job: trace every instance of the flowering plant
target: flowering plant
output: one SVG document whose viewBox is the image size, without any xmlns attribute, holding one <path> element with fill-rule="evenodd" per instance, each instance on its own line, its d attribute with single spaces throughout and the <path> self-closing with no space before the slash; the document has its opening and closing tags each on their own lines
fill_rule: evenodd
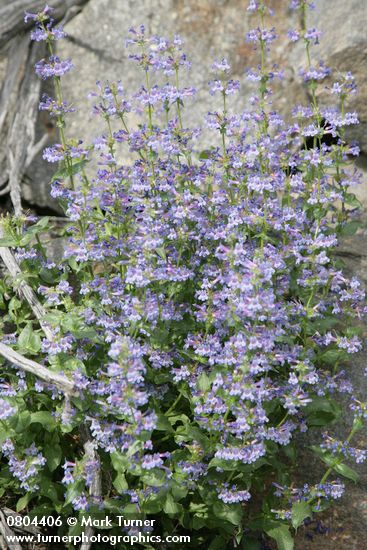
<svg viewBox="0 0 367 550">
<path fill-rule="evenodd" d="M 61 142 L 44 150 L 44 159 L 60 165 L 51 183 L 51 195 L 59 200 L 66 216 L 63 258 L 51 259 L 44 238 L 51 222 L 28 217 L 2 219 L 4 236 L 0 245 L 12 248 L 28 286 L 42 301 L 38 310 L 17 298 L 10 278 L 1 282 L 3 316 L 1 352 L 8 361 L 2 373 L 0 409 L 2 427 L 0 437 L 3 462 L 0 485 L 18 499 L 16 508 L 34 515 L 47 512 L 67 517 L 74 511 L 91 516 L 155 517 L 159 534 L 190 532 L 192 549 L 260 548 L 259 532 L 274 538 L 281 550 L 293 548 L 292 532 L 310 516 L 341 496 L 345 486 L 338 476 L 356 479 L 355 471 L 344 463 L 345 457 L 361 463 L 367 454 L 349 444 L 366 416 L 367 404 L 356 399 L 345 372 L 349 356 L 362 348 L 357 329 L 351 321 L 365 314 L 365 295 L 358 280 L 345 276 L 333 254 L 340 235 L 354 232 L 359 224 L 352 218 L 359 203 L 349 188 L 360 181 L 349 160 L 359 149 L 345 141 L 345 126 L 358 122 L 355 113 L 345 112 L 346 99 L 356 91 L 352 75 L 342 74 L 327 91 L 338 100 L 337 108 L 319 107 L 316 90 L 331 73 L 327 66 L 311 64 L 310 47 L 319 40 L 319 32 L 306 26 L 308 0 L 292 0 L 292 8 L 301 11 L 303 27 L 289 32 L 291 41 L 304 40 L 307 64 L 302 74 L 310 92 L 311 105 L 294 107 L 289 125 L 271 108 L 271 82 L 281 74 L 267 62 L 267 51 L 277 34 L 265 26 L 269 11 L 262 1 L 251 0 L 249 8 L 259 19 L 259 26 L 248 34 L 248 40 L 259 49 L 260 65 L 247 73 L 257 87 L 249 109 L 237 114 L 231 111 L 228 97 L 240 91 L 226 59 L 213 63 L 210 93 L 219 97 L 220 108 L 207 114 L 205 125 L 212 134 L 212 146 L 200 149 L 200 129 L 184 126 L 183 104 L 196 96 L 194 88 L 180 86 L 180 71 L 190 68 L 180 38 L 147 37 L 144 27 L 131 30 L 127 43 L 144 76 L 144 84 L 129 98 L 121 83 L 97 83 L 93 111 L 104 123 L 103 133 L 90 145 L 67 138 L 66 121 L 73 108 L 62 96 L 61 77 L 73 68 L 71 60 L 62 60 L 55 54 L 55 41 L 66 36 L 62 28 L 53 24 L 50 7 L 25 17 L 36 22 L 31 39 L 47 43 L 49 55 L 34 67 L 40 78 L 54 80 L 55 97 L 43 96 L 39 107 L 56 120 Z M 289 463 L 295 461 L 301 433 L 336 421 L 341 409 L 334 397 L 347 393 L 355 418 L 348 439 L 342 443 L 326 432 L 315 452 L 329 467 L 321 481 L 296 488 Z M 33 369 L 21 359 L 24 355 L 32 359 Z M 69 533 L 81 533 L 80 523 Z M 117 523 L 110 532 L 121 533 Z"/>
</svg>

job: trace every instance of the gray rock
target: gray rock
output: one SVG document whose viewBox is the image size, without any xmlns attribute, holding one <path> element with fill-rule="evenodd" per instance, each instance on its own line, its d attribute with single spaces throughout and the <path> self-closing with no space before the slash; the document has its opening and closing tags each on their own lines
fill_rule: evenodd
<svg viewBox="0 0 367 550">
<path fill-rule="evenodd" d="M 74 59 L 77 67 L 64 81 L 65 95 L 81 107 L 79 113 L 72 117 L 70 132 L 76 137 L 85 136 L 89 141 L 100 132 L 100 121 L 90 116 L 90 106 L 85 99 L 88 93 L 93 90 L 97 79 L 116 80 L 120 78 L 130 94 L 135 92 L 143 82 L 144 76 L 136 65 L 128 59 L 129 53 L 124 43 L 129 34 L 128 29 L 144 23 L 148 34 L 157 34 L 170 37 L 178 33 L 185 41 L 185 50 L 193 64 L 190 73 L 182 76 L 182 84 L 194 85 L 198 92 L 194 102 L 188 100 L 184 118 L 185 125 L 200 124 L 208 110 L 221 108 L 221 100 L 208 94 L 209 69 L 214 60 L 226 57 L 232 65 L 234 77 L 241 80 L 242 91 L 239 96 L 231 97 L 230 105 L 237 110 L 245 108 L 254 88 L 245 80 L 244 75 L 246 69 L 259 63 L 259 55 L 245 39 L 247 31 L 258 24 L 258 20 L 250 20 L 245 3 L 241 0 L 202 1 L 188 0 L 184 2 L 177 0 L 142 0 L 138 3 L 130 0 L 90 0 L 81 14 L 73 19 L 66 27 L 70 41 L 60 44 L 60 54 Z M 288 0 L 278 0 L 274 25 L 285 31 L 290 21 L 284 22 L 284 10 Z M 288 85 L 284 82 L 274 99 L 276 105 L 278 99 L 283 106 L 289 106 L 289 99 L 284 92 Z M 274 52 L 275 60 L 287 58 L 283 46 L 280 42 Z M 305 97 L 305 93 L 296 82 L 291 92 Z M 293 79 L 293 70 L 289 67 L 288 78 Z M 210 138 L 205 134 L 204 140 Z"/>
<path fill-rule="evenodd" d="M 208 110 L 221 107 L 216 98 L 212 98 L 207 92 L 208 70 L 213 60 L 224 57 L 228 58 L 233 68 L 233 76 L 240 79 L 242 84 L 241 94 L 231 103 L 234 110 L 246 108 L 253 90 L 244 77 L 244 70 L 259 63 L 259 55 L 245 40 L 246 32 L 259 24 L 255 17 L 253 21 L 246 10 L 247 3 L 240 0 L 184 0 L 94 0 L 89 0 L 81 12 L 65 26 L 70 38 L 59 43 L 59 55 L 73 58 L 76 68 L 64 80 L 65 96 L 79 108 L 78 113 L 70 117 L 69 136 L 79 138 L 89 143 L 102 131 L 100 121 L 91 116 L 91 102 L 87 100 L 87 94 L 94 89 L 96 80 L 122 80 L 129 94 L 135 92 L 142 82 L 142 76 L 135 64 L 130 61 L 124 43 L 129 27 L 144 23 L 149 33 L 171 36 L 177 33 L 183 37 L 188 55 L 192 62 L 192 70 L 183 79 L 183 84 L 194 85 L 199 91 L 194 103 L 188 101 L 183 121 L 186 125 L 199 124 Z M 332 4 L 327 0 L 318 0 L 316 10 L 309 15 L 308 27 L 316 26 L 324 32 L 320 46 L 313 49 L 314 56 L 323 58 L 326 63 L 339 71 L 351 70 L 356 76 L 360 93 L 350 107 L 359 111 L 361 124 L 349 132 L 348 139 L 359 139 L 363 150 L 367 152 L 367 74 L 365 70 L 367 58 L 367 36 L 365 32 L 367 17 L 365 0 L 333 0 Z M 276 62 L 285 71 L 284 81 L 275 84 L 273 106 L 289 119 L 291 104 L 307 102 L 307 92 L 298 75 L 298 69 L 303 65 L 305 57 L 303 47 L 290 45 L 285 36 L 287 30 L 298 26 L 295 13 L 287 11 L 288 0 L 271 0 L 267 3 L 276 10 L 271 25 L 275 26 L 280 37 L 272 46 L 271 62 Z M 49 198 L 49 181 L 53 166 L 47 168 L 40 155 L 29 169 L 23 190 L 25 198 L 30 202 L 42 206 L 50 205 L 55 209 L 56 203 Z M 43 114 L 38 123 L 38 131 L 41 136 L 48 123 Z M 203 149 L 211 139 L 204 133 L 200 145 Z M 325 96 L 320 94 L 320 102 L 326 102 Z M 0 5 L 5 4 L 7 0 L 0 0 Z M 0 80 L 2 71 L 0 62 Z"/>
<path fill-rule="evenodd" d="M 367 153 L 367 36 L 366 32 L 367 14 L 367 5 L 365 0 L 332 0 L 317 0 L 316 9 L 310 12 L 308 19 L 308 27 L 315 27 L 323 32 L 319 45 L 313 48 L 314 55 L 323 60 L 327 66 L 334 71 L 334 79 L 338 72 L 350 71 L 355 76 L 359 93 L 350 101 L 348 106 L 349 110 L 359 112 L 360 124 L 349 129 L 346 136 L 350 140 L 358 140 L 362 150 Z M 295 66 L 300 66 L 300 48 L 296 48 L 292 58 Z M 320 93 L 319 95 L 321 102 L 325 104 L 330 101 L 330 96 Z"/>
</svg>

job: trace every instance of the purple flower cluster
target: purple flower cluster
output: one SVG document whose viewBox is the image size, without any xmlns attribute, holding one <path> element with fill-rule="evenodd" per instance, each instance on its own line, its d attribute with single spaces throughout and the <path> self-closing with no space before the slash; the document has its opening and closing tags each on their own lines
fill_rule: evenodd
<svg viewBox="0 0 367 550">
<path fill-rule="evenodd" d="M 8 438 L 1 446 L 1 452 L 8 461 L 8 466 L 11 473 L 20 483 L 20 487 L 26 491 L 33 492 L 39 490 L 36 480 L 38 472 L 45 466 L 46 460 L 42 453 L 37 448 L 34 443 L 28 448 L 24 449 L 24 459 L 17 459 L 14 443 Z"/>
<path fill-rule="evenodd" d="M 291 487 L 279 485 L 278 483 L 273 483 L 275 490 L 274 496 L 281 497 L 290 505 L 300 502 L 305 502 L 309 503 L 316 502 L 313 507 L 315 511 L 319 510 L 321 508 L 320 504 L 321 500 L 336 500 L 342 497 L 345 490 L 345 485 L 339 480 L 336 480 L 329 482 L 320 483 L 313 485 L 306 484 L 302 487 Z M 273 509 L 272 511 L 279 519 L 291 519 L 292 513 L 291 509 L 286 508 L 286 509 L 277 510 Z"/>
<path fill-rule="evenodd" d="M 361 463 L 365 461 L 367 457 L 367 451 L 359 449 L 353 447 L 346 441 L 340 441 L 332 437 L 327 434 L 324 434 L 324 440 L 320 447 L 328 451 L 337 456 L 342 456 L 353 459 L 357 463 Z"/>
<path fill-rule="evenodd" d="M 218 498 L 222 500 L 224 503 L 229 504 L 237 503 L 247 501 L 249 500 L 251 496 L 249 492 L 245 490 L 237 490 L 237 488 L 234 484 L 231 488 L 223 488 L 218 494 Z"/>
<path fill-rule="evenodd" d="M 62 60 L 57 56 L 51 56 L 47 60 L 43 59 L 36 63 L 35 67 L 35 71 L 38 76 L 44 80 L 53 77 L 60 77 L 66 74 L 72 69 L 73 65 L 70 59 Z"/>
<path fill-rule="evenodd" d="M 16 408 L 12 407 L 8 401 L 4 399 L 0 398 L 0 420 L 4 420 L 12 416 L 16 413 Z M 2 388 L 1 395 L 12 395 L 10 388 L 5 390 L 5 394 L 3 390 Z"/>
</svg>

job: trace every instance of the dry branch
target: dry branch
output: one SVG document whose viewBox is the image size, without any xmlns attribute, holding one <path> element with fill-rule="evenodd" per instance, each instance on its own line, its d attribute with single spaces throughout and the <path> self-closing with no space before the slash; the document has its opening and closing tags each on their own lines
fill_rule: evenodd
<svg viewBox="0 0 367 550">
<path fill-rule="evenodd" d="M 27 169 L 35 157 L 44 146 L 49 138 L 47 130 L 39 141 L 35 144 L 35 132 L 41 84 L 40 79 L 35 75 L 34 68 L 35 63 L 45 55 L 45 47 L 43 43 L 32 43 L 26 31 L 33 25 L 33 21 L 24 22 L 24 11 L 36 12 L 42 9 L 45 4 L 42 0 L 16 0 L 0 9 L 0 50 L 6 47 L 8 58 L 7 69 L 0 93 L 0 196 L 9 192 L 16 216 L 21 215 L 21 183 Z M 53 0 L 50 5 L 55 8 L 52 17 L 57 21 L 62 20 L 66 22 L 74 17 L 88 0 Z"/>
<path fill-rule="evenodd" d="M 65 393 L 70 394 L 75 392 L 75 387 L 73 382 L 65 376 L 51 371 L 47 368 L 34 361 L 27 358 L 17 352 L 10 347 L 0 342 L 0 355 L 19 368 L 34 375 L 47 383 L 54 384 L 59 389 Z"/>
<path fill-rule="evenodd" d="M 30 533 L 36 535 L 40 533 L 41 535 L 42 531 L 39 528 L 33 525 L 23 525 L 23 523 L 20 525 L 14 525 L 13 529 L 17 532 L 20 532 L 25 533 L 23 532 Z M 23 518 L 22 514 L 18 513 L 9 508 L 5 507 L 1 509 L 6 518 L 10 517 L 10 516 L 14 518 Z"/>
<path fill-rule="evenodd" d="M 38 300 L 36 295 L 33 290 L 24 280 L 20 280 L 19 285 L 17 285 L 17 290 L 23 297 L 27 301 L 45 334 L 49 340 L 53 340 L 53 334 L 51 328 L 44 320 L 46 314 L 45 310 Z M 0 256 L 3 261 L 13 280 L 14 287 L 17 278 L 21 277 L 22 273 L 12 253 L 8 248 L 0 246 Z M 0 225 L 0 238 L 3 237 L 3 232 Z"/>
<path fill-rule="evenodd" d="M 17 105 L 18 105 L 17 111 L 14 117 L 8 136 L 7 151 L 10 194 L 16 217 L 21 215 L 21 181 L 26 169 L 29 164 L 28 151 L 32 150 L 34 146 L 35 136 L 35 121 L 37 117 L 39 99 L 41 87 L 41 82 L 34 71 L 34 65 L 44 54 L 44 45 L 37 43 L 31 43 L 29 47 L 24 76 L 20 87 Z M 46 141 L 42 137 L 42 142 Z"/>
<path fill-rule="evenodd" d="M 88 434 L 88 439 L 84 445 L 84 456 L 89 460 L 95 463 L 95 467 L 93 471 L 93 477 L 89 489 L 89 495 L 92 500 L 99 501 L 102 494 L 102 481 L 100 461 L 96 447 L 92 437 Z M 80 550 L 90 550 L 92 543 L 90 540 L 94 533 L 94 528 L 91 526 L 87 526 L 85 531 L 86 539 L 81 545 Z M 84 426 L 85 430 L 87 428 Z"/>
<path fill-rule="evenodd" d="M 24 11 L 37 12 L 44 8 L 45 4 L 44 0 L 16 0 L 9 3 L 0 10 L 0 48 L 4 47 L 14 36 L 31 28 L 33 22 L 24 23 Z M 49 5 L 54 8 L 53 17 L 56 21 L 60 21 L 73 6 L 82 7 L 88 0 L 50 0 Z"/>
<path fill-rule="evenodd" d="M 6 549 L 11 547 L 11 550 L 22 550 L 22 548 L 18 543 L 14 542 L 12 542 L 10 547 L 8 541 L 9 537 L 13 537 L 14 536 L 14 532 L 10 528 L 6 522 L 6 518 L 2 511 L 0 509 L 0 534 L 2 539 L 1 542 L 2 547 Z"/>
</svg>

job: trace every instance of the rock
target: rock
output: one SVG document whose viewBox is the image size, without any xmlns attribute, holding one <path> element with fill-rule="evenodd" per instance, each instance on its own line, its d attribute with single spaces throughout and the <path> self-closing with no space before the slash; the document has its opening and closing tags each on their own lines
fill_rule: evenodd
<svg viewBox="0 0 367 550">
<path fill-rule="evenodd" d="M 89 142 L 100 131 L 100 120 L 90 116 L 90 105 L 85 99 L 90 91 L 95 89 L 95 82 L 99 79 L 116 81 L 120 77 L 129 94 L 134 93 L 143 83 L 144 76 L 136 65 L 128 59 L 129 53 L 125 46 L 125 39 L 129 36 L 128 29 L 144 23 L 148 33 L 171 37 L 178 33 L 185 41 L 185 50 L 193 64 L 190 73 L 182 76 L 182 84 L 195 86 L 198 92 L 194 101 L 187 102 L 187 108 L 184 112 L 184 123 L 188 125 L 200 125 L 209 109 L 221 109 L 221 99 L 208 94 L 208 81 L 211 77 L 210 68 L 214 60 L 226 57 L 232 65 L 234 78 L 240 79 L 242 87 L 240 95 L 231 98 L 230 105 L 234 110 L 240 110 L 248 106 L 248 99 L 254 90 L 244 78 L 245 69 L 259 64 L 259 54 L 245 39 L 248 30 L 258 25 L 257 18 L 251 19 L 242 0 L 231 0 L 214 2 L 210 0 L 188 0 L 184 2 L 177 0 L 143 0 L 139 2 L 115 0 L 90 0 L 81 14 L 73 19 L 66 27 L 70 39 L 60 44 L 60 54 L 75 59 L 76 69 L 64 79 L 65 96 L 80 107 L 78 114 L 71 119 L 71 133 L 76 137 L 84 136 Z M 289 24 L 284 15 L 288 0 L 273 1 L 277 11 L 272 24 L 284 32 Z M 283 82 L 280 91 L 274 98 L 274 105 L 279 100 L 285 108 L 294 99 L 286 96 L 287 83 Z M 274 61 L 284 60 L 287 56 L 281 41 L 275 46 Z M 305 98 L 305 91 L 296 83 L 291 92 Z M 293 68 L 289 67 L 287 76 L 294 79 Z"/>
<path fill-rule="evenodd" d="M 188 102 L 184 117 L 185 125 L 199 125 L 208 110 L 221 107 L 220 100 L 209 95 L 207 89 L 210 66 L 213 60 L 228 57 L 233 69 L 233 77 L 241 80 L 241 93 L 230 103 L 235 111 L 245 108 L 254 89 L 244 78 L 244 70 L 259 63 L 259 54 L 244 40 L 248 30 L 258 25 L 257 17 L 250 17 L 243 0 L 185 0 L 139 0 L 90 0 L 79 14 L 66 24 L 69 40 L 59 42 L 58 53 L 62 56 L 72 57 L 77 68 L 64 79 L 65 96 L 79 108 L 78 113 L 70 117 L 69 135 L 90 143 L 97 134 L 101 133 L 100 120 L 91 116 L 91 102 L 87 100 L 88 93 L 95 88 L 96 80 L 122 80 L 130 94 L 136 91 L 141 84 L 143 76 L 130 60 L 124 43 L 129 27 L 144 23 L 148 33 L 172 36 L 177 33 L 183 37 L 188 55 L 192 62 L 192 71 L 182 79 L 182 84 L 193 85 L 199 90 L 195 101 Z M 326 64 L 342 71 L 350 70 L 355 74 L 361 94 L 349 106 L 360 113 L 361 124 L 348 132 L 348 139 L 359 139 L 363 151 L 367 152 L 367 76 L 365 70 L 367 58 L 367 38 L 364 31 L 366 21 L 365 0 L 350 0 L 347 6 L 344 0 L 334 0 L 331 7 L 329 0 L 317 0 L 317 10 L 310 13 L 308 24 L 324 31 L 320 46 L 313 48 L 313 58 L 322 57 Z M 268 0 L 268 5 L 275 9 L 275 14 L 268 26 L 274 25 L 280 37 L 272 46 L 271 61 L 277 63 L 284 71 L 284 81 L 275 84 L 273 106 L 289 119 L 291 104 L 307 102 L 307 90 L 297 74 L 305 59 L 304 49 L 299 45 L 291 45 L 285 35 L 287 30 L 298 26 L 296 13 L 286 10 L 290 0 Z M 23 191 L 25 197 L 30 203 L 56 208 L 56 203 L 49 198 L 49 179 L 54 167 L 47 167 L 40 154 L 28 171 Z M 41 136 L 46 127 L 53 133 L 43 113 L 38 122 L 38 131 Z M 204 148 L 209 138 L 205 132 L 200 146 Z M 6 0 L 0 0 L 0 5 L 6 5 Z M 326 101 L 322 93 L 319 101 Z M 50 144 L 56 137 L 51 135 Z M 0 82 L 2 72 L 0 63 Z"/>
<path fill-rule="evenodd" d="M 367 74 L 366 70 L 367 58 L 367 36 L 366 31 L 367 13 L 365 0 L 332 0 L 317 0 L 316 9 L 310 12 L 308 19 L 308 28 L 317 27 L 322 33 L 319 46 L 315 46 L 312 51 L 314 56 L 324 61 L 326 65 L 334 70 L 334 79 L 338 72 L 345 72 L 350 71 L 355 76 L 358 87 L 358 93 L 348 105 L 350 110 L 359 112 L 360 124 L 349 129 L 346 136 L 350 140 L 358 140 L 362 150 L 367 153 Z M 296 48 L 292 58 L 295 66 L 300 67 L 300 48 Z M 325 95 L 320 94 L 320 101 L 326 103 Z"/>
</svg>

